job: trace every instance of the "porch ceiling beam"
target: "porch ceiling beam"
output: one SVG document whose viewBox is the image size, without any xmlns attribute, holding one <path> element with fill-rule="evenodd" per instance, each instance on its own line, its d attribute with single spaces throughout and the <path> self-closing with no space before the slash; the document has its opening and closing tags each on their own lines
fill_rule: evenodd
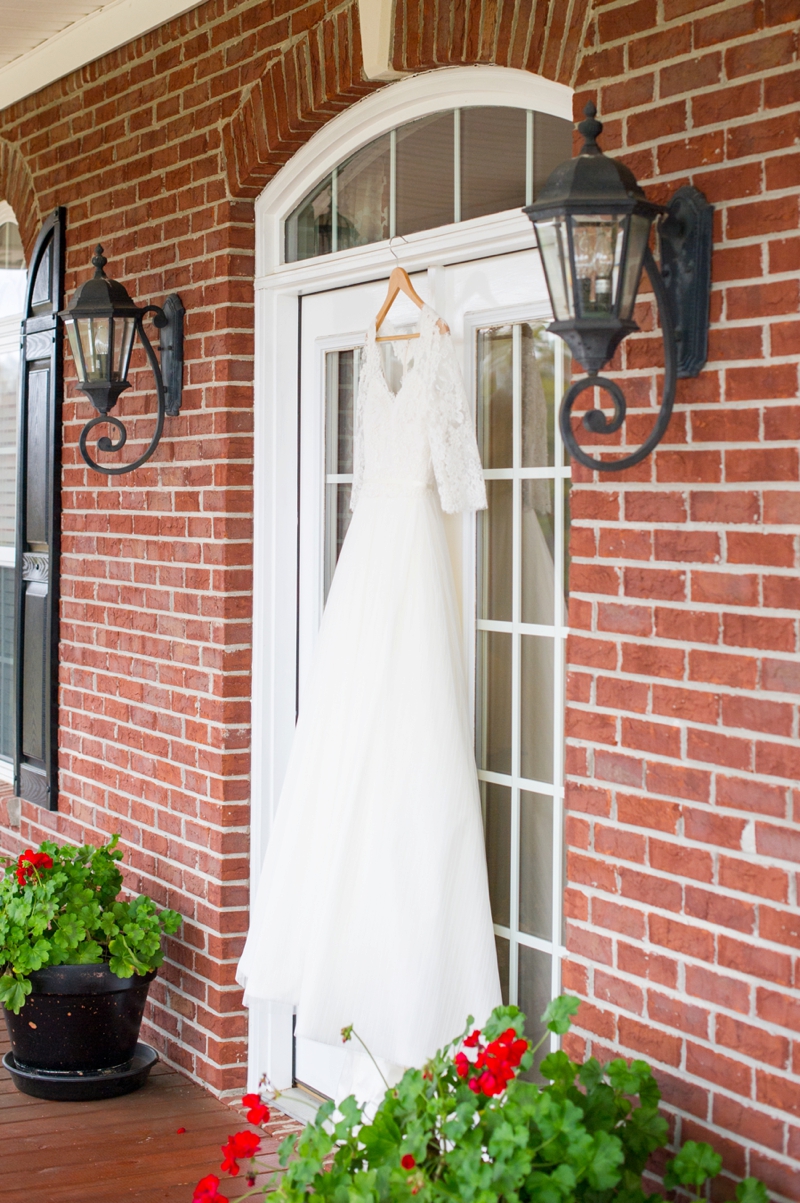
<svg viewBox="0 0 800 1203">
<path fill-rule="evenodd" d="M 0 110 L 8 106 L 168 21 L 172 18 L 198 6 L 198 0 L 112 0 L 108 4 L 78 20 L 0 68 Z"/>
</svg>

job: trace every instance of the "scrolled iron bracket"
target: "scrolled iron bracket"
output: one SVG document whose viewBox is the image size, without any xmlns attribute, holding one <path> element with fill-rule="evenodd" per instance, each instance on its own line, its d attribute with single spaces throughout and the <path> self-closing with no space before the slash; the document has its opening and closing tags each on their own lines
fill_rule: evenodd
<svg viewBox="0 0 800 1203">
<path fill-rule="evenodd" d="M 148 305 L 140 310 L 135 322 L 135 331 L 143 347 L 155 380 L 157 396 L 156 427 L 150 442 L 144 453 L 135 460 L 115 467 L 98 463 L 87 450 L 87 439 L 97 425 L 106 424 L 114 428 L 120 437 L 115 442 L 105 434 L 98 438 L 96 447 L 99 451 L 115 454 L 120 452 L 127 442 L 127 431 L 123 421 L 109 413 L 101 413 L 86 423 L 79 437 L 79 449 L 84 462 L 95 471 L 108 476 L 122 475 L 131 472 L 148 461 L 156 450 L 162 436 L 165 416 L 176 416 L 180 413 L 183 366 L 183 319 L 185 311 L 179 297 L 173 293 L 166 298 L 164 306 Z M 143 327 L 143 317 L 152 312 L 154 325 L 160 332 L 159 347 L 161 363 Z"/>
<path fill-rule="evenodd" d="M 660 408 L 653 431 L 635 452 L 615 460 L 596 459 L 583 450 L 576 440 L 571 421 L 572 407 L 580 394 L 590 388 L 598 387 L 610 394 L 614 404 L 614 416 L 609 419 L 600 409 L 591 409 L 584 414 L 582 421 L 584 428 L 596 434 L 609 435 L 621 428 L 627 409 L 625 398 L 618 383 L 605 377 L 590 374 L 572 385 L 564 396 L 560 410 L 559 421 L 562 438 L 570 455 L 586 467 L 603 471 L 619 471 L 634 466 L 649 455 L 662 438 L 668 425 L 674 404 L 678 362 L 673 320 L 665 286 L 652 254 L 648 248 L 644 260 L 644 266 L 656 297 L 663 335 L 665 360 L 664 378 Z"/>
</svg>

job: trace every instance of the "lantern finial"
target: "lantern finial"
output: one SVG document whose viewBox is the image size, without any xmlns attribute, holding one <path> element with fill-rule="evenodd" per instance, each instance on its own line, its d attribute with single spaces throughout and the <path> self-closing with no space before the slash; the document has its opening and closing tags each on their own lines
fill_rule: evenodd
<svg viewBox="0 0 800 1203">
<path fill-rule="evenodd" d="M 95 253 L 92 259 L 92 263 L 96 270 L 95 273 L 95 277 L 99 277 L 104 276 L 104 268 L 107 263 L 107 260 L 103 253 L 103 247 L 98 244 L 95 250 Z"/>
<path fill-rule="evenodd" d="M 578 130 L 584 138 L 584 145 L 579 154 L 601 154 L 602 152 L 595 142 L 603 129 L 603 124 L 596 119 L 596 106 L 591 101 L 586 104 L 584 111 L 585 120 L 578 124 Z"/>
</svg>

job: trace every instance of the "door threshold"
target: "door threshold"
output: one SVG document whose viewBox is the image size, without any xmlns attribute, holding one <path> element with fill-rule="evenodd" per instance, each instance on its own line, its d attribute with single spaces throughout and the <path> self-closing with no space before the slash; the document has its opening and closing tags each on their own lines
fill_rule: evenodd
<svg viewBox="0 0 800 1203">
<path fill-rule="evenodd" d="M 303 1123 L 313 1122 L 321 1105 L 326 1099 L 301 1085 L 296 1085 L 280 1091 L 274 1102 L 274 1106 L 292 1118 Z"/>
</svg>

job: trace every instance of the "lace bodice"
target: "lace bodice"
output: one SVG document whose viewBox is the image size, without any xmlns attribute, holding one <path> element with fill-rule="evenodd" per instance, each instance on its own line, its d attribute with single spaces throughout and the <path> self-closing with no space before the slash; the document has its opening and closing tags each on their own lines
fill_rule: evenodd
<svg viewBox="0 0 800 1203">
<path fill-rule="evenodd" d="M 436 313 L 426 305 L 421 313 L 419 341 L 414 340 L 414 363 L 406 372 L 397 394 L 392 393 L 384 373 L 374 325 L 367 336 L 356 403 L 354 449 L 354 479 L 351 500 L 353 510 L 362 496 L 402 495 L 437 486 L 443 511 L 450 513 L 486 508 L 486 495 L 473 424 L 451 338 L 440 330 Z"/>
</svg>

